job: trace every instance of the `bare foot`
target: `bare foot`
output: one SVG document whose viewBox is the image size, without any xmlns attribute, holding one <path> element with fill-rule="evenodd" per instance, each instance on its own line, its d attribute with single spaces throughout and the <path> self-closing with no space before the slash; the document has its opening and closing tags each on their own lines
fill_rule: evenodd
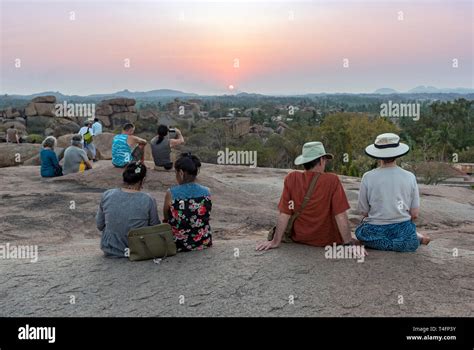
<svg viewBox="0 0 474 350">
<path fill-rule="evenodd" d="M 427 245 L 430 243 L 431 239 L 430 237 L 420 234 L 419 233 L 420 240 L 420 244 Z"/>
</svg>

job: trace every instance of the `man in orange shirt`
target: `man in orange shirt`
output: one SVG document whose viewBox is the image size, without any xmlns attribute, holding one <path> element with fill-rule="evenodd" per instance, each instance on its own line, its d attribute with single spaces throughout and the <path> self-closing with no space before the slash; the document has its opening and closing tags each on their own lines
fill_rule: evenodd
<svg viewBox="0 0 474 350">
<path fill-rule="evenodd" d="M 300 208 L 306 193 L 314 176 L 320 175 L 315 188 L 305 207 L 293 224 L 292 240 L 296 242 L 321 247 L 334 244 L 356 244 L 357 240 L 352 238 L 347 214 L 346 212 L 350 207 L 340 180 L 336 174 L 324 172 L 327 160 L 333 159 L 333 155 L 326 152 L 321 142 L 311 142 L 304 144 L 302 154 L 296 158 L 295 165 L 304 165 L 305 171 L 294 171 L 288 174 L 285 179 L 283 192 L 278 207 L 280 212 L 275 233 L 273 240 L 258 243 L 256 249 L 265 250 L 276 248 L 280 245 L 283 235 L 292 214 Z"/>
</svg>

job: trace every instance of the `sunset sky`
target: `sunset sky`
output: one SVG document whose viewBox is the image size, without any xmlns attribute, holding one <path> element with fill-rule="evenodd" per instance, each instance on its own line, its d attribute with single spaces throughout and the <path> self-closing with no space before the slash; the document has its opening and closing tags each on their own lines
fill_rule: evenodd
<svg viewBox="0 0 474 350">
<path fill-rule="evenodd" d="M 438 87 L 473 87 L 473 2 L 468 0 L 408 1 L 218 1 L 10 1 L 1 0 L 1 76 L 0 93 L 27 94 L 50 90 L 82 95 L 113 92 L 124 89 L 139 91 L 166 88 L 205 94 L 228 94 L 230 84 L 238 91 L 272 94 L 289 94 L 317 92 L 371 92 L 378 88 L 388 87 L 404 91 L 419 85 L 432 85 Z M 453 58 L 458 60 L 458 68 L 453 68 Z M 21 67 L 15 67 L 16 59 L 21 59 Z M 343 67 L 344 59 L 348 59 L 349 67 Z M 128 59 L 131 67 L 124 67 Z"/>
</svg>

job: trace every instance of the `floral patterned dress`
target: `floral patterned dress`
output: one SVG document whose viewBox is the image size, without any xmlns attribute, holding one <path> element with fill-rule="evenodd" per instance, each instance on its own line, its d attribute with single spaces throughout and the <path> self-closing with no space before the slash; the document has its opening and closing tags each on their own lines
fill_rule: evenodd
<svg viewBox="0 0 474 350">
<path fill-rule="evenodd" d="M 196 183 L 188 183 L 181 185 L 175 186 L 170 189 L 172 203 L 170 209 L 168 223 L 171 225 L 178 251 L 184 251 L 201 250 L 212 246 L 212 239 L 211 228 L 209 224 L 211 208 L 212 208 L 211 195 L 208 188 Z"/>
</svg>

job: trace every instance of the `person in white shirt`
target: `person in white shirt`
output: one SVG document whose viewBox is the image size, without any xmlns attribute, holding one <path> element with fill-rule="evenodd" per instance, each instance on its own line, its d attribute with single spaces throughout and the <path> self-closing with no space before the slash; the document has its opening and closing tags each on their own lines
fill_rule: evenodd
<svg viewBox="0 0 474 350">
<path fill-rule="evenodd" d="M 96 156 L 96 150 L 95 146 L 93 142 L 93 138 L 94 134 L 92 126 L 92 121 L 90 120 L 86 120 L 83 127 L 79 130 L 79 134 L 83 137 L 84 150 L 85 150 L 87 154 L 87 150 L 91 152 L 92 157 L 92 159 L 95 163 L 97 161 Z"/>
<path fill-rule="evenodd" d="M 357 227 L 355 233 L 357 238 L 365 246 L 372 249 L 403 252 L 413 252 L 422 244 L 427 245 L 430 241 L 429 237 L 417 232 L 415 222 L 419 215 L 420 207 L 420 197 L 416 178 L 414 174 L 397 166 L 396 159 L 408 153 L 410 149 L 408 145 L 401 142 L 398 135 L 391 133 L 386 133 L 378 135 L 374 143 L 366 147 L 365 151 L 367 155 L 380 161 L 379 167 L 365 173 L 362 178 L 358 200 L 358 208 L 364 218 L 362 223 Z"/>
<path fill-rule="evenodd" d="M 96 136 L 102 133 L 102 125 L 98 118 L 95 118 L 94 121 L 93 125 L 92 123 L 92 128 L 94 136 Z"/>
</svg>

